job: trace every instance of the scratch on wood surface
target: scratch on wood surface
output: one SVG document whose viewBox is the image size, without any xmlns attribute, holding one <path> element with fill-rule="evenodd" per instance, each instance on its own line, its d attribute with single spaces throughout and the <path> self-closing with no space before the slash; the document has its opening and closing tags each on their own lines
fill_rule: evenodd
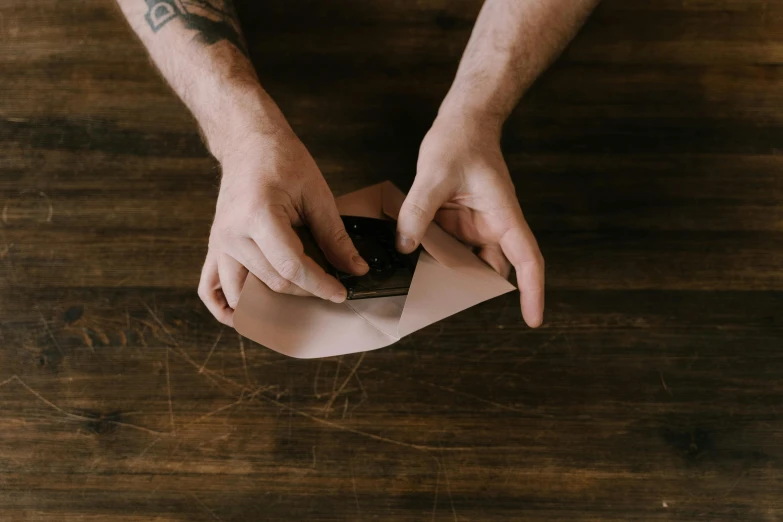
<svg viewBox="0 0 783 522">
<path fill-rule="evenodd" d="M 745 470 L 742 470 L 737 478 L 733 483 L 728 490 L 723 496 L 724 498 L 729 496 L 734 491 L 741 480 L 745 475 L 746 474 Z"/>
<path fill-rule="evenodd" d="M 215 415 L 223 411 L 228 410 L 244 402 L 248 402 L 254 399 L 256 396 L 264 391 L 266 391 L 271 387 L 260 387 L 247 397 L 244 396 L 244 389 L 237 400 L 229 404 L 222 406 L 199 417 L 183 425 L 179 428 L 166 433 L 161 433 L 161 437 L 159 437 L 153 441 L 146 447 L 142 451 L 137 458 L 143 457 L 149 450 L 166 436 L 176 436 L 187 428 L 205 419 Z"/>
<path fill-rule="evenodd" d="M 88 417 L 81 415 L 72 413 L 56 405 L 44 397 L 16 375 L 13 376 L 0 383 L 0 388 L 4 387 L 12 382 L 16 382 L 43 403 L 71 419 L 89 422 L 96 422 L 95 418 Z M 126 427 L 150 434 L 161 436 L 167 435 L 167 433 L 154 430 L 133 424 L 109 419 L 103 419 L 103 421 L 113 425 Z"/>
<path fill-rule="evenodd" d="M 433 505 L 432 516 L 431 520 L 434 522 L 436 514 L 438 503 L 439 485 L 440 481 L 441 467 L 440 462 L 436 460 L 438 466 L 436 476 L 436 480 Z"/>
<path fill-rule="evenodd" d="M 353 460 L 349 458 L 349 468 L 350 466 L 352 484 L 353 494 L 357 511 L 357 515 L 361 518 L 361 510 L 359 502 L 356 484 L 354 467 L 353 466 Z"/>
<path fill-rule="evenodd" d="M 433 454 L 432 458 L 434 458 L 438 466 L 438 470 L 435 476 L 435 493 L 434 498 L 432 501 L 432 521 L 435 522 L 435 514 L 438 510 L 438 491 L 440 488 L 440 468 L 441 470 L 440 461 Z"/>
<path fill-rule="evenodd" d="M 334 395 L 337 384 L 338 379 L 342 366 L 343 356 L 339 356 L 339 357 L 337 361 L 337 366 L 332 386 L 331 393 L 333 397 Z"/>
<path fill-rule="evenodd" d="M 175 429 L 175 424 L 173 411 L 173 407 L 171 395 L 170 371 L 169 366 L 169 357 L 170 351 L 167 346 L 165 357 L 166 384 L 167 388 L 167 394 L 169 413 L 171 428 L 173 432 Z"/>
<path fill-rule="evenodd" d="M 45 222 L 50 223 L 52 220 L 54 210 L 53 209 L 53 205 L 48 195 L 44 191 L 39 191 L 39 196 L 43 197 L 46 201 L 47 207 L 47 217 L 45 218 Z"/>
<path fill-rule="evenodd" d="M 155 439 L 142 450 L 136 458 L 139 459 L 143 457 L 148 451 L 163 439 L 162 435 L 161 437 Z M 163 434 L 166 435 L 168 434 Z"/>
<path fill-rule="evenodd" d="M 232 408 L 244 402 L 248 402 L 254 399 L 259 394 L 269 389 L 269 387 L 260 387 L 247 397 L 244 396 L 244 391 L 237 400 L 227 405 L 222 406 L 195 419 L 182 426 L 178 431 L 180 432 L 185 428 L 189 427 L 205 419 L 215 415 L 221 412 Z"/>
<path fill-rule="evenodd" d="M 458 521 L 457 515 L 453 501 L 453 498 L 450 485 L 450 481 L 447 469 L 446 470 L 445 462 L 441 461 L 440 460 L 439 465 L 441 465 L 443 470 L 443 474 L 446 482 L 448 497 L 449 495 L 449 500 L 453 516 L 455 522 Z"/>
<path fill-rule="evenodd" d="M 249 388 L 251 384 L 248 370 L 246 356 L 244 347 L 243 338 L 240 334 L 237 333 L 239 342 L 239 348 L 243 365 L 246 380 L 246 384 Z"/>
<path fill-rule="evenodd" d="M 202 500 L 190 491 L 189 494 L 205 512 L 209 514 L 215 521 L 223 522 L 222 519 L 201 501 Z"/>
<path fill-rule="evenodd" d="M 305 412 L 260 393 L 256 398 L 265 401 L 291 413 L 308 419 L 314 422 L 337 430 L 355 434 L 367 438 L 378 441 L 427 452 L 433 451 L 462 452 L 476 451 L 479 447 L 450 447 L 444 448 L 426 445 L 411 443 L 385 437 L 345 426 Z M 492 450 L 501 450 L 505 449 L 518 450 L 518 447 L 491 447 Z"/>
<path fill-rule="evenodd" d="M 343 382 L 341 386 L 335 391 L 333 386 L 333 391 L 331 396 L 329 400 L 323 409 L 325 417 L 328 417 L 329 411 L 334 401 L 342 392 L 347 384 L 356 373 L 358 369 L 363 361 L 367 352 L 362 352 L 356 363 L 353 367 L 348 376 Z M 339 372 L 339 365 L 338 370 Z M 336 376 L 335 381 L 336 383 Z"/>
<path fill-rule="evenodd" d="M 563 331 L 559 331 L 545 341 L 537 347 L 535 349 L 534 354 L 538 352 L 538 351 L 550 346 L 554 341 L 563 336 L 564 336 L 564 332 Z"/>
<path fill-rule="evenodd" d="M 230 420 L 231 420 L 233 413 L 234 413 L 232 408 L 223 418 L 223 423 L 224 425 L 228 425 Z M 240 394 L 239 398 L 236 400 L 240 402 L 240 403 L 245 400 L 245 394 L 247 390 L 243 389 Z M 259 388 L 259 392 L 262 389 L 268 389 L 271 387 L 268 387 L 264 388 Z"/>
<path fill-rule="evenodd" d="M 143 330 L 137 327 L 134 327 L 133 330 L 137 335 L 139 341 L 143 347 L 148 347 L 145 336 Z"/>
<path fill-rule="evenodd" d="M 65 355 L 59 343 L 51 331 L 47 322 L 40 311 L 39 313 L 40 318 L 44 326 L 45 330 L 53 342 L 59 353 L 63 356 Z"/>
<path fill-rule="evenodd" d="M 179 344 L 165 326 L 161 320 L 155 312 L 149 306 L 145 301 L 140 301 L 150 314 L 156 323 L 174 345 L 179 346 Z M 149 324 L 142 320 L 138 320 L 141 322 L 149 326 Z M 152 327 L 153 333 L 155 333 L 155 329 Z"/>
<path fill-rule="evenodd" d="M 209 380 L 219 389 L 233 396 L 234 394 L 221 385 L 216 379 L 218 378 L 222 380 L 222 381 L 240 389 L 244 389 L 245 387 L 237 382 L 217 372 L 204 368 L 200 374 Z M 187 362 L 197 370 L 200 370 L 200 366 L 183 350 L 180 347 L 176 346 L 172 350 L 175 355 L 177 355 Z"/>
<path fill-rule="evenodd" d="M 261 387 L 245 399 L 241 399 L 202 416 L 188 424 L 186 426 L 234 406 L 241 402 L 259 399 L 274 405 L 281 409 L 289 411 L 290 415 L 297 415 L 336 430 L 346 432 L 377 441 L 426 452 L 436 451 L 445 452 L 466 452 L 475 451 L 482 448 L 472 446 L 462 447 L 457 446 L 444 448 L 406 442 L 378 435 L 338 424 L 300 410 L 263 394 L 268 388 Z M 50 407 L 58 411 L 69 418 L 83 421 L 94 422 L 95 419 L 72 413 L 65 410 L 48 400 L 29 386 L 17 376 L 14 375 L 0 383 L 1 388 L 13 382 L 17 382 L 38 399 Z M 133 424 L 106 419 L 106 423 L 142 431 L 159 437 L 143 450 L 139 457 L 143 456 L 154 445 L 165 437 L 171 436 L 181 431 L 161 432 Z M 173 350 L 195 368 L 200 368 L 185 352 L 178 348 Z M 201 375 L 214 381 L 211 377 L 212 371 L 206 370 Z M 492 447 L 493 450 L 518 449 L 517 447 Z M 244 390 L 245 388 L 225 377 L 220 376 L 225 380 Z"/>
<path fill-rule="evenodd" d="M 457 452 L 465 452 L 476 451 L 482 449 L 481 447 L 471 446 L 459 446 L 444 448 L 406 442 L 386 437 L 341 425 L 337 423 L 316 416 L 295 408 L 290 404 L 285 404 L 278 400 L 271 397 L 267 397 L 262 391 L 252 397 L 255 400 L 262 400 L 276 406 L 281 410 L 288 411 L 290 415 L 297 415 L 336 430 L 350 433 L 370 439 L 426 452 L 434 451 Z M 178 353 L 183 357 L 192 365 L 196 368 L 199 366 L 184 352 L 179 348 L 174 350 L 174 354 Z M 511 451 L 520 449 L 516 446 L 495 446 L 487 448 L 496 451 L 507 450 Z M 222 376 L 220 377 L 230 382 L 241 389 L 246 389 L 234 381 Z M 209 378 L 210 371 L 206 370 L 202 375 Z"/>
<path fill-rule="evenodd" d="M 351 414 L 359 407 L 368 399 L 368 395 L 366 391 L 360 378 L 357 372 L 354 377 L 358 383 L 361 394 L 361 398 L 358 403 L 355 404 L 351 409 Z"/>
<path fill-rule="evenodd" d="M 215 442 L 224 440 L 228 440 L 231 435 L 231 433 L 227 433 L 220 435 L 209 440 L 201 443 L 196 447 L 199 449 L 203 448 L 205 446 L 215 443 Z"/>
<path fill-rule="evenodd" d="M 663 376 L 662 372 L 659 370 L 659 375 L 661 383 L 665 391 L 671 396 L 673 396 L 673 395 L 666 383 Z"/>
<path fill-rule="evenodd" d="M 164 484 L 162 481 L 161 483 L 157 485 L 145 496 L 144 501 L 148 500 L 153 497 L 152 496 L 156 494 Z"/>
<path fill-rule="evenodd" d="M 489 400 L 482 397 L 445 386 L 429 382 L 416 379 L 409 376 L 377 368 L 366 368 L 369 370 L 376 371 L 415 382 L 419 384 L 431 387 L 469 398 L 501 409 L 522 413 L 535 418 L 548 418 L 548 415 L 535 414 L 523 409 Z"/>
<path fill-rule="evenodd" d="M 204 361 L 198 371 L 199 374 L 203 373 L 204 369 L 213 353 L 221 338 L 225 327 L 221 327 L 217 337 L 210 350 Z"/>
<path fill-rule="evenodd" d="M 316 399 L 320 399 L 321 396 L 318 392 L 318 381 L 322 364 L 322 360 L 318 360 L 316 371 L 313 383 L 313 393 L 316 398 Z"/>
<path fill-rule="evenodd" d="M 364 387 L 362 381 L 357 373 L 355 376 L 355 378 L 360 389 L 362 393 L 362 401 L 367 398 L 368 398 L 368 395 L 365 388 Z"/>
<path fill-rule="evenodd" d="M 478 357 L 474 359 L 473 358 L 473 362 L 479 362 L 493 354 L 497 351 L 502 348 L 502 344 L 501 346 L 497 346 L 484 353 Z"/>
</svg>

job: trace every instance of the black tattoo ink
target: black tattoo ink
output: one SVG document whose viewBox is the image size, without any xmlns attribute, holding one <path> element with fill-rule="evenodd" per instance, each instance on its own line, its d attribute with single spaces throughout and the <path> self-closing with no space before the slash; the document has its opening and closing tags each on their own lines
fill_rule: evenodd
<svg viewBox="0 0 783 522">
<path fill-rule="evenodd" d="M 220 41 L 225 40 L 231 43 L 247 56 L 248 53 L 242 35 L 232 0 L 145 0 L 148 8 L 145 18 L 153 32 L 157 32 L 169 22 L 176 18 L 181 18 L 187 28 L 198 32 L 197 41 L 206 45 L 211 45 Z"/>
</svg>

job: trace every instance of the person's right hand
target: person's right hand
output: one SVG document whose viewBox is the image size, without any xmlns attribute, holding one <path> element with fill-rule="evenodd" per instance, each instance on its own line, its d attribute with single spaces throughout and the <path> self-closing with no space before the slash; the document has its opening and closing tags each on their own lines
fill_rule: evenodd
<svg viewBox="0 0 783 522">
<path fill-rule="evenodd" d="M 199 295 L 212 314 L 222 323 L 233 327 L 233 313 L 248 271 L 252 273 L 274 291 L 299 295 L 310 295 L 337 302 L 346 300 L 346 288 L 304 253 L 303 246 L 293 227 L 307 225 L 331 264 L 341 271 L 363 276 L 368 270 L 368 265 L 360 256 L 346 232 L 336 207 L 333 196 L 314 160 L 289 127 L 273 134 L 250 135 L 231 145 L 231 149 L 221 157 L 223 176 L 209 242 L 209 248 L 201 276 Z"/>
</svg>

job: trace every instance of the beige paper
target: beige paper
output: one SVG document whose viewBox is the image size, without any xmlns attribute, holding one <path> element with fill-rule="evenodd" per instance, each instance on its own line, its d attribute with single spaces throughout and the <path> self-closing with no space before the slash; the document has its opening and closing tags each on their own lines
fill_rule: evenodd
<svg viewBox="0 0 783 522">
<path fill-rule="evenodd" d="M 282 354 L 298 358 L 313 358 L 334 356 L 377 349 L 394 343 L 404 336 L 484 301 L 514 290 L 514 286 L 474 255 L 471 250 L 433 223 L 429 227 L 422 241 L 424 251 L 420 254 L 408 295 L 348 301 L 338 304 L 312 297 L 298 297 L 273 292 L 250 273 L 247 279 L 234 314 L 234 326 L 240 334 Z M 396 219 L 405 196 L 397 187 L 388 181 L 336 198 L 340 215 Z"/>
</svg>

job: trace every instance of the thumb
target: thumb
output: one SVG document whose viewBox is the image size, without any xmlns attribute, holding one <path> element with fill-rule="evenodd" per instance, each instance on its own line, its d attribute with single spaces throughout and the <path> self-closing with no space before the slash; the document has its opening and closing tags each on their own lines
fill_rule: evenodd
<svg viewBox="0 0 783 522">
<path fill-rule="evenodd" d="M 363 275 L 368 271 L 369 267 L 366 262 L 359 254 L 345 228 L 336 206 L 333 196 L 329 193 L 324 193 L 308 202 L 306 210 L 306 217 L 312 233 L 316 241 L 330 263 L 339 270 L 356 275 Z"/>
<path fill-rule="evenodd" d="M 443 183 L 436 182 L 429 177 L 416 176 L 412 188 L 402 204 L 398 217 L 397 249 L 403 253 L 410 253 L 419 245 L 429 225 L 433 220 L 438 209 L 448 200 L 451 195 L 447 186 Z"/>
</svg>

